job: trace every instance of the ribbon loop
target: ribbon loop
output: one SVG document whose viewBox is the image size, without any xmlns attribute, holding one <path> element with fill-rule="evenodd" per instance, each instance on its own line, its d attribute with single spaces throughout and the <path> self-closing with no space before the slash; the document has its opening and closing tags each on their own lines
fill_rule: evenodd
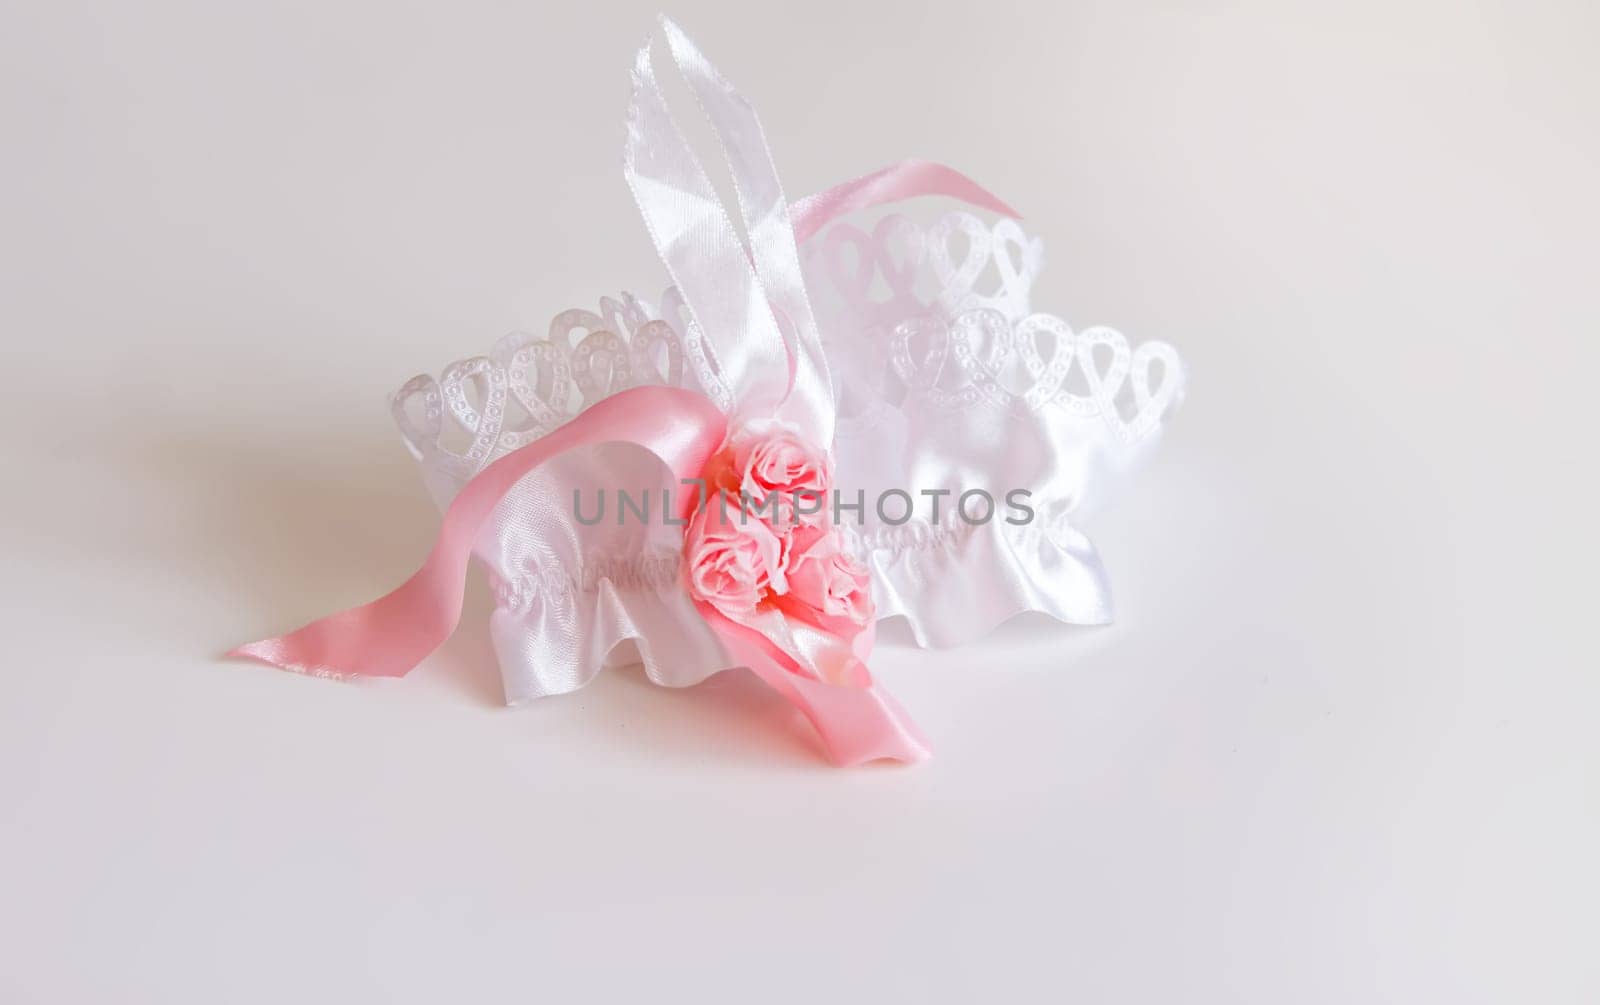
<svg viewBox="0 0 1600 1005">
<path fill-rule="evenodd" d="M 819 330 L 805 287 L 796 238 L 787 203 L 761 122 L 754 108 L 720 73 L 676 23 L 664 16 L 659 19 L 675 63 L 712 126 L 730 171 L 749 243 L 748 251 L 761 285 L 776 315 L 793 325 L 792 381 L 778 415 L 799 425 L 816 443 L 831 443 L 836 412 L 831 381 Z"/>
<path fill-rule="evenodd" d="M 651 66 L 651 46 L 648 42 L 636 56 L 624 154 L 624 174 L 661 260 L 680 292 L 702 336 L 711 347 L 733 396 L 734 417 L 740 419 L 773 416 L 783 401 L 790 385 L 791 362 L 771 304 L 735 228 L 700 163 L 672 118 Z"/>
</svg>

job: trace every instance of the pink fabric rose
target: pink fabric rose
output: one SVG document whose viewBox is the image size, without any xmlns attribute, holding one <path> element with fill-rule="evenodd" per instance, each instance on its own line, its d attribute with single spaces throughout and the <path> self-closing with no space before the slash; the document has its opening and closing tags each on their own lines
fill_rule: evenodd
<svg viewBox="0 0 1600 1005">
<path fill-rule="evenodd" d="M 821 523 L 825 519 L 832 472 L 827 454 L 809 443 L 792 427 L 775 421 L 751 423 L 731 440 L 730 446 L 733 488 L 749 497 L 752 507 L 764 507 L 763 512 L 773 512 L 764 506 L 769 495 L 777 493 L 777 522 L 781 525 Z M 805 509 L 816 511 L 797 514 L 795 493 L 801 493 Z"/>
<path fill-rule="evenodd" d="M 793 531 L 786 554 L 788 591 L 791 601 L 803 604 L 827 616 L 845 618 L 857 625 L 866 625 L 872 618 L 875 609 L 871 598 L 869 569 L 845 550 L 838 532 L 814 527 L 800 527 Z"/>
<path fill-rule="evenodd" d="M 708 602 L 728 616 L 753 612 L 768 595 L 787 592 L 783 541 L 761 519 L 741 517 L 737 501 L 722 494 L 710 496 L 686 527 L 684 547 L 690 592 L 696 599 Z"/>
</svg>

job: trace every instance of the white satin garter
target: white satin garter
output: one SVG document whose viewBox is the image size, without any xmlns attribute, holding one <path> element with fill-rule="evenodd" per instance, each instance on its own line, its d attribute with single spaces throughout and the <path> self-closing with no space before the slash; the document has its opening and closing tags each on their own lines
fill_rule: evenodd
<svg viewBox="0 0 1600 1005">
<path fill-rule="evenodd" d="M 685 687 L 731 667 L 748 667 L 796 704 L 836 763 L 926 757 L 927 742 L 867 671 L 874 620 L 902 615 L 920 645 L 966 644 L 1018 613 L 1038 610 L 1068 624 L 1103 624 L 1113 616 L 1107 574 L 1093 546 L 1073 522 L 1144 456 L 1185 389 L 1178 354 L 1160 341 L 1133 346 L 1112 328 L 1074 328 L 1030 306 L 1044 245 L 1024 232 L 1009 207 L 965 177 L 939 165 L 909 161 L 787 204 L 753 110 L 673 23 L 662 19 L 670 54 L 710 121 L 732 173 L 737 205 L 724 205 L 665 108 L 646 45 L 635 62 L 624 172 L 673 285 L 655 302 L 629 294 L 557 315 L 546 332 L 509 334 L 487 352 L 409 381 L 391 398 L 392 413 L 445 519 L 439 543 L 419 574 L 388 597 L 239 651 L 294 670 L 337 673 L 403 673 L 448 633 L 460 611 L 442 593 L 469 551 L 487 568 L 495 599 L 490 630 L 510 703 L 579 689 L 606 665 L 641 661 L 653 682 Z M 897 211 L 871 219 L 870 210 L 924 194 L 954 198 L 968 206 L 921 223 Z"/>
</svg>

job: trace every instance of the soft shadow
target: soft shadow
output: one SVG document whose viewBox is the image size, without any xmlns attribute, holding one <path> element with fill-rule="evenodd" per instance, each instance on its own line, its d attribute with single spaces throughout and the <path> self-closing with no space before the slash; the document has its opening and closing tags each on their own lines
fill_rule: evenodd
<svg viewBox="0 0 1600 1005">
<path fill-rule="evenodd" d="M 118 562 L 151 563 L 220 595 L 242 613 L 241 620 L 216 625 L 210 639 L 196 640 L 196 647 L 220 655 L 242 641 L 288 631 L 315 618 L 376 598 L 405 580 L 424 559 L 438 529 L 439 517 L 421 482 L 417 466 L 393 438 L 323 435 L 312 441 L 282 433 L 270 438 L 228 438 L 220 432 L 197 434 L 192 427 L 164 437 L 155 421 L 131 425 L 145 436 L 108 439 L 101 444 L 117 478 L 153 495 L 156 508 L 168 517 L 116 540 L 114 557 Z M 808 770 L 826 766 L 809 726 L 793 708 L 746 670 L 727 671 L 689 689 L 664 688 L 649 681 L 638 665 L 608 668 L 579 693 L 544 700 L 551 703 L 582 702 L 597 729 L 609 729 L 640 757 L 697 760 L 744 758 L 755 764 L 781 763 Z M 484 707 L 503 708 L 504 694 L 489 632 L 492 599 L 479 571 L 469 574 L 461 623 L 453 635 L 414 672 L 404 686 L 435 688 Z M 240 669 L 266 670 L 246 661 Z M 516 711 L 538 710 L 540 701 Z"/>
<path fill-rule="evenodd" d="M 1115 630 L 1115 625 L 1077 625 L 1065 623 L 1041 612 L 1026 611 L 1015 614 L 979 637 L 985 646 L 988 656 L 1003 656 L 1048 645 L 1060 649 L 1064 658 L 1095 650 L 1109 642 Z M 896 615 L 879 622 L 876 631 L 876 643 L 880 648 L 921 650 L 906 616 Z M 960 647 L 927 647 L 930 652 L 948 652 Z"/>
<path fill-rule="evenodd" d="M 207 645 L 218 655 L 245 640 L 288 631 L 318 617 L 372 600 L 403 582 L 423 561 L 438 529 L 439 515 L 423 487 L 418 468 L 393 437 L 319 436 L 312 441 L 282 433 L 270 439 L 231 439 L 188 429 L 177 435 L 122 440 L 111 447 L 110 461 L 126 469 L 126 478 L 157 494 L 155 504 L 167 517 L 118 542 L 119 560 L 149 563 L 231 599 L 242 620 L 223 624 Z M 492 603 L 480 575 L 470 575 L 461 627 L 417 672 L 478 703 L 500 705 L 504 700 L 486 627 Z"/>
<path fill-rule="evenodd" d="M 649 680 L 641 664 L 606 668 L 579 693 L 542 699 L 519 708 L 536 708 L 547 703 L 582 701 L 586 729 L 605 731 L 609 745 L 639 759 L 683 763 L 715 763 L 721 766 L 750 765 L 753 770 L 770 771 L 775 765 L 802 772 L 831 771 L 817 736 L 801 715 L 787 702 L 746 669 L 732 669 L 718 673 L 699 684 L 684 688 L 662 687 Z"/>
<path fill-rule="evenodd" d="M 99 543 L 106 557 L 120 563 L 145 563 L 226 599 L 219 607 L 239 612 L 237 619 L 218 618 L 201 639 L 185 621 L 181 645 L 218 655 L 246 640 L 285 632 L 318 617 L 374 599 L 405 580 L 420 565 L 437 533 L 439 518 L 412 460 L 391 436 L 334 434 L 311 436 L 264 429 L 271 436 L 232 438 L 222 429 L 162 434 L 159 421 L 130 423 L 128 430 L 97 445 L 110 476 L 138 494 L 142 518 L 137 530 Z M 733 759 L 756 765 L 828 770 L 818 739 L 803 716 L 746 670 L 725 671 L 692 688 L 664 688 L 649 681 L 638 664 L 608 669 L 577 694 L 545 700 L 551 703 L 581 702 L 594 725 L 635 756 L 689 762 Z M 460 627 L 404 684 L 438 690 L 484 708 L 503 708 L 503 689 L 488 630 L 492 603 L 481 573 L 470 574 Z M 1041 616 L 1020 616 L 999 627 L 991 638 L 1015 648 L 1100 634 L 1064 626 Z M 915 646 L 903 618 L 880 625 L 879 640 L 887 647 Z M 263 672 L 265 668 L 241 664 L 240 671 Z"/>
</svg>

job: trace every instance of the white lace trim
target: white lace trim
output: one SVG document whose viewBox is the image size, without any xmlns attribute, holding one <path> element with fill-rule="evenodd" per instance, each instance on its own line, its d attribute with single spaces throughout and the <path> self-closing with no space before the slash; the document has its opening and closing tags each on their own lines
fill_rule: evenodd
<svg viewBox="0 0 1600 1005">
<path fill-rule="evenodd" d="M 902 410 L 924 404 L 949 411 L 996 405 L 1019 415 L 1060 409 L 1066 417 L 1103 421 L 1117 443 L 1129 446 L 1152 432 L 1181 399 L 1187 376 L 1178 353 L 1164 342 L 1147 342 L 1133 349 L 1121 333 L 1101 325 L 1075 332 L 1059 317 L 1030 310 L 1031 289 L 1042 268 L 1042 241 L 1028 238 L 1014 220 L 1002 219 L 991 228 L 970 213 L 952 211 L 925 229 L 902 215 L 885 215 L 870 233 L 847 223 L 835 224 L 806 246 L 813 285 L 826 284 L 834 300 L 833 319 L 827 330 L 830 356 L 850 363 L 836 366 L 856 413 L 847 430 L 855 436 L 873 428 L 885 407 Z"/>
<path fill-rule="evenodd" d="M 688 387 L 703 392 L 726 412 L 733 401 L 709 344 L 689 317 L 675 288 L 663 294 L 661 313 L 631 294 L 600 300 L 600 314 L 578 308 L 557 314 L 544 336 L 517 331 L 503 337 L 487 355 L 454 362 L 436 379 L 426 374 L 413 377 L 391 397 L 391 411 L 409 449 L 428 471 L 461 486 L 491 461 L 556 429 L 593 404 L 625 389 L 652 384 Z"/>
<path fill-rule="evenodd" d="M 839 435 L 859 451 L 891 428 L 927 428 L 926 408 L 950 412 L 959 428 L 998 408 L 1020 420 L 1013 432 L 1050 449 L 1067 423 L 1069 444 L 1087 440 L 1124 452 L 1153 433 L 1182 397 L 1186 375 L 1176 351 L 1159 341 L 1131 347 L 1122 335 L 1103 326 L 1076 331 L 1056 316 L 1034 312 L 1029 301 L 1043 261 L 1043 246 L 1009 219 L 989 226 L 970 214 L 954 211 L 925 228 L 898 214 L 882 218 L 871 231 L 836 223 L 804 246 L 809 285 L 819 306 L 832 370 L 851 415 L 840 416 Z M 414 377 L 392 397 L 392 410 L 407 443 L 443 502 L 487 464 L 566 423 L 596 402 L 629 387 L 661 383 L 699 390 L 728 412 L 733 399 L 717 361 L 674 290 L 665 292 L 659 312 L 632 295 L 601 299 L 598 312 L 574 310 L 557 315 L 546 334 L 512 333 L 488 354 L 452 363 L 439 377 Z M 905 616 L 920 644 L 951 645 L 976 637 L 1021 611 L 1042 611 L 1062 621 L 1094 624 L 1110 620 L 1111 604 L 1103 569 L 1089 542 L 1065 521 L 1041 512 L 1037 527 L 928 523 L 843 525 L 850 548 L 871 565 L 880 617 Z M 632 641 L 655 680 L 690 683 L 727 662 L 676 590 L 679 556 L 652 552 L 519 568 L 491 577 L 498 613 L 496 643 L 512 699 L 574 689 L 595 672 L 613 648 Z M 693 674 L 656 664 L 650 652 L 656 636 L 697 655 Z M 1037 503 L 1073 505 L 1085 485 L 1034 485 Z M 546 667 L 532 654 L 571 645 L 576 632 L 584 651 L 572 666 Z M 942 452 L 946 441 L 936 438 L 918 449 Z"/>
<path fill-rule="evenodd" d="M 856 364 L 833 367 L 855 402 L 853 418 L 841 422 L 841 433 L 860 436 L 884 408 L 903 409 L 921 402 L 949 411 L 994 404 L 1021 414 L 1055 407 L 1071 417 L 1102 420 L 1122 444 L 1131 444 L 1153 431 L 1182 398 L 1186 377 L 1181 359 L 1171 345 L 1152 341 L 1133 348 L 1122 334 L 1101 325 L 1074 332 L 1059 316 L 1030 312 L 1030 293 L 1042 267 L 1043 245 L 1008 218 L 989 226 L 972 214 L 957 211 L 924 228 L 901 214 L 882 217 L 870 233 L 848 223 L 835 223 L 805 246 L 813 284 L 822 278 L 840 303 L 826 337 L 831 354 Z M 668 289 L 659 312 L 633 294 L 601 299 L 599 313 L 578 309 L 558 313 L 543 336 L 516 331 L 502 338 L 488 354 L 454 362 L 437 377 L 419 374 L 392 395 L 391 410 L 408 447 L 430 472 L 462 485 L 491 461 L 559 427 L 599 400 L 628 388 L 660 383 L 700 390 L 726 411 L 733 401 L 712 350 L 689 316 L 676 289 Z"/>
<path fill-rule="evenodd" d="M 1028 314 L 1031 289 L 1042 268 L 1043 244 L 1039 238 L 1028 238 L 1014 219 L 1002 219 L 991 227 L 970 213 L 958 211 L 945 214 L 926 228 L 898 213 L 882 217 L 869 233 L 849 223 L 835 223 L 807 244 L 808 264 L 823 273 L 849 313 L 885 327 L 935 309 L 948 317 L 977 308 L 993 309 L 1012 319 Z M 952 244 L 963 244 L 959 263 Z"/>
</svg>

